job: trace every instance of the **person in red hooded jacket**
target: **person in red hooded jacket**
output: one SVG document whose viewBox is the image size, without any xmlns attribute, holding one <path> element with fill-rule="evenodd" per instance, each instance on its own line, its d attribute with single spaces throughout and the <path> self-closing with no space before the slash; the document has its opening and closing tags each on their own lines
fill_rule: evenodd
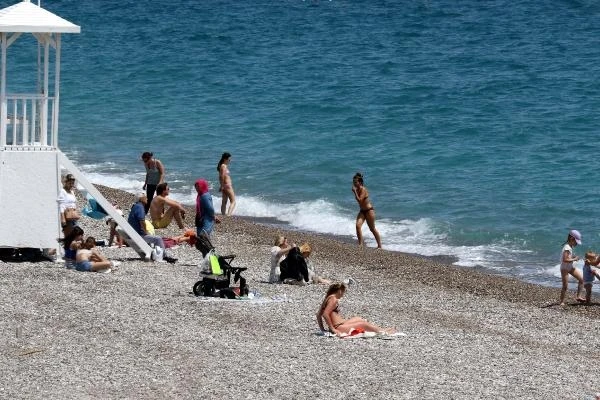
<svg viewBox="0 0 600 400">
<path fill-rule="evenodd" d="M 214 228 L 214 224 L 220 222 L 220 219 L 216 216 L 211 195 L 209 189 L 207 181 L 203 179 L 198 179 L 194 185 L 198 194 L 196 200 L 196 212 L 195 223 L 197 234 L 198 236 L 202 235 L 210 236 Z"/>
</svg>

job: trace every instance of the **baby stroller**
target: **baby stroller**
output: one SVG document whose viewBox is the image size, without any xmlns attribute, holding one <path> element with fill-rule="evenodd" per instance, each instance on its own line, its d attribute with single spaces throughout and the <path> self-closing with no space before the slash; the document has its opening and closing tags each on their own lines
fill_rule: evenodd
<svg viewBox="0 0 600 400">
<path fill-rule="evenodd" d="M 248 268 L 236 267 L 231 266 L 230 263 L 236 256 L 232 255 L 221 256 L 217 254 L 214 247 L 207 236 L 201 234 L 197 239 L 195 246 L 202 254 L 205 261 L 205 268 L 201 268 L 200 275 L 202 279 L 195 283 L 193 290 L 194 295 L 199 296 L 203 296 L 227 298 L 234 299 L 237 295 L 242 296 L 247 295 L 249 290 L 245 279 L 240 274 Z M 234 277 L 234 283 L 239 282 L 239 288 L 230 287 L 231 279 L 232 274 Z"/>
</svg>

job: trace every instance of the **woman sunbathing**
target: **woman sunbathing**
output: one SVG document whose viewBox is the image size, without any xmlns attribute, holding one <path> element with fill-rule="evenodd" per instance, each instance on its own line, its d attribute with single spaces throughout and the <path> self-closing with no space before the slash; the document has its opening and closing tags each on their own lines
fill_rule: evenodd
<svg viewBox="0 0 600 400">
<path fill-rule="evenodd" d="M 354 329 L 358 329 L 367 332 L 371 332 L 393 334 L 397 330 L 393 328 L 382 328 L 358 317 L 353 317 L 347 320 L 340 315 L 339 308 L 339 299 L 345 294 L 346 286 L 342 283 L 333 283 L 328 289 L 324 300 L 317 314 L 317 321 L 321 331 L 325 331 L 323 323 L 324 318 L 330 332 L 339 336 L 347 335 Z"/>
</svg>

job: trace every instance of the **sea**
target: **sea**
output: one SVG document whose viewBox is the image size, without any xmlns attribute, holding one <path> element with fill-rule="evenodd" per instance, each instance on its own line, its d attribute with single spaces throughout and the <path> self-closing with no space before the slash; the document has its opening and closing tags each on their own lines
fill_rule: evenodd
<svg viewBox="0 0 600 400">
<path fill-rule="evenodd" d="M 560 286 L 559 253 L 570 229 L 579 229 L 584 243 L 574 251 L 581 256 L 588 249 L 600 251 L 599 145 L 600 115 L 600 2 L 589 0 L 515 1 L 497 0 L 369 0 L 323 0 L 237 1 L 225 0 L 115 1 L 43 0 L 40 6 L 82 27 L 81 33 L 62 35 L 59 147 L 93 182 L 133 192 L 141 190 L 145 174 L 140 154 L 148 150 L 164 163 L 172 197 L 188 205 L 195 201 L 193 182 L 201 176 L 210 181 L 216 209 L 221 209 L 216 166 L 223 151 L 233 154 L 230 169 L 238 204 L 234 214 L 294 229 L 354 239 L 358 207 L 351 190 L 353 174 L 362 172 L 375 211 L 384 249 L 434 257 L 467 269 L 476 269 L 549 286 Z M 20 92 L 36 82 L 36 47 L 32 36 L 15 41 L 9 52 L 8 92 Z M 365 224 L 363 228 L 368 247 L 376 245 Z M 1 0 L 0 9 L 17 2 Z"/>
</svg>

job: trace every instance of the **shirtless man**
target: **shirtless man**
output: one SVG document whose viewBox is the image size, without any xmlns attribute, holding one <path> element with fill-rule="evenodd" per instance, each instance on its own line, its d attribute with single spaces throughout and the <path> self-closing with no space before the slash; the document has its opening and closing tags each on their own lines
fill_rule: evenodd
<svg viewBox="0 0 600 400">
<path fill-rule="evenodd" d="M 101 271 L 110 272 L 110 267 L 114 268 L 121 264 L 117 261 L 110 261 L 95 248 L 96 238 L 89 236 L 76 252 L 76 259 L 75 268 L 77 271 L 90 272 L 97 272 Z"/>
<path fill-rule="evenodd" d="M 156 188 L 156 192 L 157 196 L 152 199 L 149 210 L 153 226 L 157 229 L 166 228 L 171 222 L 173 218 L 175 219 L 177 224 L 180 229 L 184 229 L 183 219 L 185 218 L 185 212 L 183 206 L 176 201 L 167 198 L 170 190 L 167 183 L 160 183 Z M 169 207 L 165 210 L 165 206 Z"/>
</svg>

